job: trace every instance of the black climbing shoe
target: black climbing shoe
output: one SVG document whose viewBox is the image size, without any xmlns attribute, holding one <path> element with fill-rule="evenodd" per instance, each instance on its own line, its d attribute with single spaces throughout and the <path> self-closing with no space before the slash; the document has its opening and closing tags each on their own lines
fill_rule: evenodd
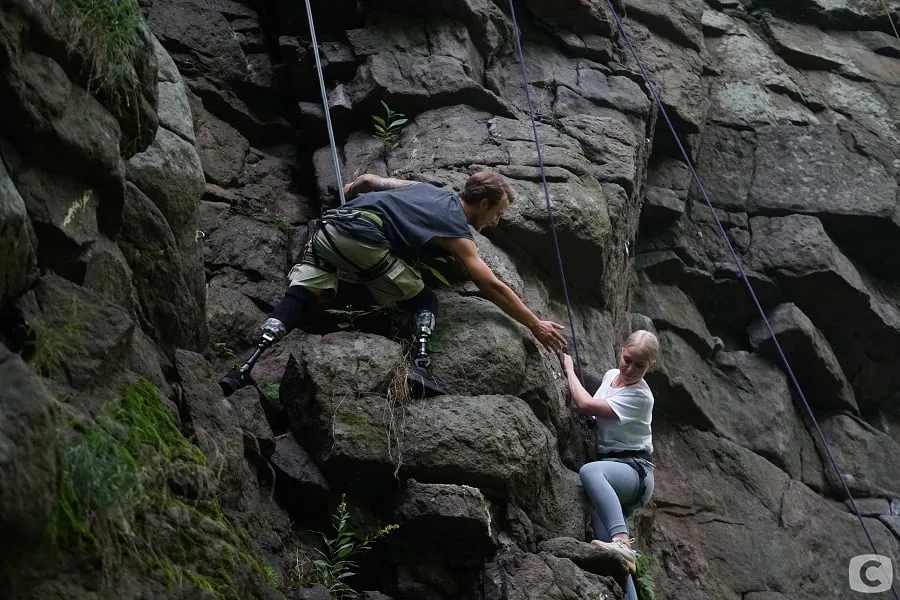
<svg viewBox="0 0 900 600">
<path fill-rule="evenodd" d="M 413 362 L 409 366 L 407 376 L 407 380 L 413 394 L 417 398 L 430 397 L 442 395 L 446 395 L 447 393 L 436 378 L 432 375 L 429 369 Z"/>
<path fill-rule="evenodd" d="M 250 385 L 254 385 L 255 383 L 248 373 L 244 373 L 234 368 L 219 380 L 219 385 L 226 397 L 230 397 L 238 390 Z"/>
</svg>

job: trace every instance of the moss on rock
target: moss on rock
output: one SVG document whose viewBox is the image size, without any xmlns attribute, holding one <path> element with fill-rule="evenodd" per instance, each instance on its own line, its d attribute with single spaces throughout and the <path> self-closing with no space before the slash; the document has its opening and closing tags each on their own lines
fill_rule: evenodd
<svg viewBox="0 0 900 600">
<path fill-rule="evenodd" d="M 254 541 L 245 530 L 232 523 L 225 515 L 216 497 L 216 476 L 202 452 L 182 435 L 173 417 L 160 400 L 157 389 L 144 379 L 123 389 L 121 396 L 92 419 L 73 417 L 60 433 L 57 450 L 61 466 L 59 489 L 50 535 L 56 551 L 67 553 L 95 553 L 99 558 L 104 582 L 110 582 L 124 572 L 138 570 L 146 576 L 163 582 L 171 589 L 196 588 L 222 600 L 266 597 L 267 591 L 278 585 L 278 574 L 264 562 Z"/>
</svg>

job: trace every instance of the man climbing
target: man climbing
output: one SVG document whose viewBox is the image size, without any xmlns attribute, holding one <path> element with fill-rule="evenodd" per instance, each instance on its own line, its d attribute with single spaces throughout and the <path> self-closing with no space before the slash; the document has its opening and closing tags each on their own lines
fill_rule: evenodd
<svg viewBox="0 0 900 600">
<path fill-rule="evenodd" d="M 559 351 L 565 347 L 565 339 L 560 332 L 564 326 L 537 317 L 508 286 L 499 280 L 478 254 L 469 226 L 476 230 L 495 225 L 516 196 L 512 188 L 499 174 L 481 170 L 469 177 L 460 194 L 428 184 L 367 174 L 361 175 L 343 188 L 347 202 L 340 208 L 327 211 L 309 240 L 300 263 L 295 265 L 289 274 L 290 286 L 263 326 L 262 338 L 270 344 L 300 326 L 312 303 L 331 297 L 337 289 L 339 272 L 349 274 L 367 287 L 379 304 L 394 304 L 413 314 L 417 347 L 407 377 L 420 394 L 441 394 L 445 392 L 431 374 L 427 343 L 434 329 L 438 301 L 433 291 L 425 286 L 418 271 L 406 261 L 425 254 L 450 254 L 458 259 L 483 294 L 511 317 L 528 327 L 537 340 L 550 350 Z"/>
</svg>

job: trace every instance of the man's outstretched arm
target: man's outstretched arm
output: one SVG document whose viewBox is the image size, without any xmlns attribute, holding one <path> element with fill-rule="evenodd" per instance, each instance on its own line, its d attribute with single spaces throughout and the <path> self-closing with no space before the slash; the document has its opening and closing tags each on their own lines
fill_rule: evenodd
<svg viewBox="0 0 900 600">
<path fill-rule="evenodd" d="M 382 177 L 369 173 L 358 176 L 353 182 L 344 185 L 344 196 L 347 201 L 361 194 L 376 191 L 382 191 L 404 187 L 418 183 L 415 181 Z"/>
<path fill-rule="evenodd" d="M 560 351 L 566 347 L 566 341 L 560 332 L 565 327 L 554 322 L 539 319 L 506 284 L 499 280 L 487 264 L 481 258 L 473 241 L 462 238 L 453 239 L 439 238 L 432 241 L 453 253 L 467 270 L 472 280 L 486 297 L 493 302 L 507 314 L 529 328 L 533 335 L 547 348 L 554 351 Z"/>
</svg>

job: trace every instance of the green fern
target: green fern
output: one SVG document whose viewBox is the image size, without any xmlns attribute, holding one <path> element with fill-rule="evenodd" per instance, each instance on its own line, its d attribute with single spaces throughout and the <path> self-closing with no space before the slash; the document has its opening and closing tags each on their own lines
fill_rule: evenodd
<svg viewBox="0 0 900 600">
<path fill-rule="evenodd" d="M 648 554 L 638 554 L 636 560 L 636 567 L 635 584 L 638 600 L 655 600 L 655 589 L 652 571 L 652 566 L 655 561 L 652 555 Z"/>
<path fill-rule="evenodd" d="M 327 588 L 332 595 L 339 599 L 356 597 L 356 593 L 346 580 L 354 575 L 358 564 L 351 558 L 362 551 L 370 549 L 373 543 L 378 539 L 398 528 L 397 524 L 391 524 L 358 540 L 350 525 L 350 517 L 344 496 L 332 517 L 332 523 L 335 530 L 335 537 L 328 537 L 320 533 L 325 545 L 325 550 L 315 549 L 321 557 L 313 561 L 320 583 Z"/>
</svg>

